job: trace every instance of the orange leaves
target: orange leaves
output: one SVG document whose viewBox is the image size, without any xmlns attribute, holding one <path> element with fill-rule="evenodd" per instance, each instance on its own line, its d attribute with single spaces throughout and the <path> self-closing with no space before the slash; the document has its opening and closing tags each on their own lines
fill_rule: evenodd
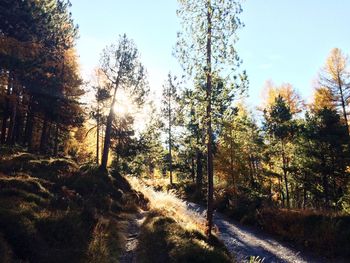
<svg viewBox="0 0 350 263">
<path fill-rule="evenodd" d="M 39 43 L 31 42 L 22 42 L 14 38 L 8 37 L 0 37 L 0 54 L 4 56 L 16 57 L 18 59 L 22 61 L 26 61 L 31 60 L 38 56 L 40 51 L 42 47 Z"/>
</svg>

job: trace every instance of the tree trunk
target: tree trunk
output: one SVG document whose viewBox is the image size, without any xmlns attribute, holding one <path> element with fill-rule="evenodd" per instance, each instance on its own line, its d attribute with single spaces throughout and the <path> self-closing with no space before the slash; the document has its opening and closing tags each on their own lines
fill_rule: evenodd
<svg viewBox="0 0 350 263">
<path fill-rule="evenodd" d="M 16 127 L 15 130 L 13 139 L 13 143 L 19 143 L 20 141 L 20 139 L 23 135 L 23 125 L 24 119 L 22 115 L 23 114 L 17 114 L 15 126 Z"/>
<path fill-rule="evenodd" d="M 7 137 L 7 141 L 6 139 L 7 144 L 12 144 L 13 142 L 14 134 L 15 130 L 15 126 L 17 115 L 17 98 L 16 101 L 13 101 L 13 105 L 11 114 L 10 119 L 9 127 Z"/>
<path fill-rule="evenodd" d="M 347 135 L 349 136 L 349 126 L 347 117 L 346 108 L 346 103 L 344 97 L 343 90 L 340 77 L 338 73 L 338 86 L 340 94 L 342 110 L 343 111 L 343 115 L 347 131 Z"/>
<path fill-rule="evenodd" d="M 40 151 L 42 154 L 46 153 L 47 147 L 46 148 L 47 136 L 47 129 L 48 121 L 46 116 L 45 115 L 43 123 L 41 136 L 40 143 Z"/>
<path fill-rule="evenodd" d="M 280 176 L 278 177 L 279 187 L 282 199 L 282 206 L 284 209 L 285 205 L 285 195 L 283 189 L 282 183 L 282 179 Z"/>
<path fill-rule="evenodd" d="M 113 108 L 116 101 L 116 95 L 119 84 L 119 76 L 118 76 L 115 84 L 115 88 L 112 102 L 107 120 L 105 132 L 104 144 L 103 149 L 102 156 L 102 160 L 100 168 L 102 170 L 107 170 L 108 159 L 109 151 L 111 140 L 112 123 L 115 115 L 114 113 L 114 109 Z"/>
<path fill-rule="evenodd" d="M 286 197 L 287 207 L 289 210 L 290 206 L 290 202 L 289 189 L 288 185 L 287 170 L 287 160 L 285 154 L 284 144 L 282 140 L 281 144 L 282 146 L 282 162 L 283 168 L 282 166 L 284 180 L 286 192 Z"/>
<path fill-rule="evenodd" d="M 5 112 L 4 115 L 4 116 L 2 120 L 1 135 L 1 136 L 0 140 L 1 144 L 4 144 L 6 140 L 6 136 L 7 124 L 7 117 Z"/>
<path fill-rule="evenodd" d="M 59 141 L 59 125 L 60 124 L 56 123 L 55 135 L 54 146 L 54 156 L 57 156 L 58 155 Z"/>
<path fill-rule="evenodd" d="M 99 99 L 97 102 L 97 127 L 96 144 L 96 164 L 99 165 L 99 152 L 100 144 L 99 146 L 100 138 L 100 114 L 99 103 Z"/>
<path fill-rule="evenodd" d="M 28 146 L 28 150 L 30 150 L 32 146 L 32 142 L 33 126 L 34 120 L 33 103 L 33 99 L 31 96 L 28 103 L 29 105 L 27 112 L 26 120 L 23 143 L 24 146 Z"/>
<path fill-rule="evenodd" d="M 9 110 L 10 112 L 9 105 L 9 96 L 10 98 L 12 88 L 11 87 L 12 83 L 11 78 L 11 73 L 9 73 L 7 87 L 7 95 L 5 98 L 5 106 L 3 118 L 1 132 L 0 142 L 3 144 L 6 142 L 7 134 L 7 121 L 9 117 Z"/>
<path fill-rule="evenodd" d="M 234 145 L 234 141 L 232 137 L 232 128 L 230 125 L 230 175 L 231 173 L 232 182 L 234 189 L 234 194 L 238 193 L 237 192 L 237 188 L 235 176 L 234 165 L 234 148 L 233 150 Z"/>
<path fill-rule="evenodd" d="M 197 150 L 196 155 L 196 183 L 197 191 L 201 193 L 202 189 L 203 175 L 203 165 L 202 161 L 203 157 L 202 152 L 199 150 Z"/>
<path fill-rule="evenodd" d="M 212 141 L 211 105 L 212 83 L 212 78 L 211 73 L 212 75 L 211 61 L 212 53 L 211 55 L 212 43 L 211 37 L 212 35 L 212 11 L 211 0 L 207 0 L 208 5 L 207 10 L 207 21 L 208 25 L 207 34 L 207 64 L 206 62 L 207 70 L 206 74 L 207 82 L 207 96 L 206 94 L 207 100 L 207 160 L 207 169 L 208 185 L 207 208 L 207 235 L 209 238 L 212 236 L 213 216 L 213 194 L 214 190 L 213 173 L 213 164 Z"/>
<path fill-rule="evenodd" d="M 305 172 L 304 174 L 304 178 L 303 187 L 303 206 L 302 204 L 303 210 L 305 210 L 307 201 L 307 192 L 306 185 L 306 181 L 307 177 Z"/>
<path fill-rule="evenodd" d="M 194 184 L 195 180 L 195 163 L 193 155 L 191 153 L 191 175 L 192 181 Z"/>
<path fill-rule="evenodd" d="M 174 184 L 173 183 L 172 165 L 172 144 L 171 127 L 171 103 L 169 98 L 169 135 L 168 133 L 169 139 L 169 164 L 170 180 L 170 185 Z M 169 97 L 170 99 L 170 96 Z"/>
<path fill-rule="evenodd" d="M 9 144 L 12 144 L 14 135 L 15 124 L 17 112 L 18 96 L 16 91 L 15 90 L 15 84 L 14 77 L 12 77 L 10 76 L 14 74 L 9 74 L 9 84 L 11 87 L 11 99 L 9 108 L 11 108 L 10 120 L 8 132 L 6 141 L 8 145 Z"/>
</svg>

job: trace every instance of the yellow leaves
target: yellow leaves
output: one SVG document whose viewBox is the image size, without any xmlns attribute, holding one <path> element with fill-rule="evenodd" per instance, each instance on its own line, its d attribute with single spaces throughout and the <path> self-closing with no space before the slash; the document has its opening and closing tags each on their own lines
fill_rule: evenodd
<svg viewBox="0 0 350 263">
<path fill-rule="evenodd" d="M 299 113 L 301 112 L 305 104 L 298 93 L 290 83 L 283 83 L 279 86 L 277 86 L 270 80 L 266 82 L 263 93 L 263 100 L 264 100 L 262 109 L 264 109 L 275 103 L 275 99 L 279 96 L 281 96 L 286 102 L 290 109 L 292 114 Z"/>
<path fill-rule="evenodd" d="M 314 91 L 314 96 L 312 104 L 310 106 L 311 110 L 316 111 L 323 109 L 323 108 L 334 109 L 336 108 L 336 106 L 334 102 L 335 100 L 334 96 L 329 89 L 322 87 L 320 88 L 316 88 L 315 93 Z"/>
<path fill-rule="evenodd" d="M 337 80 L 341 74 L 341 73 L 345 71 L 347 66 L 348 61 L 348 57 L 342 53 L 344 52 L 337 48 L 333 48 L 330 53 L 326 61 L 326 64 L 324 68 L 326 72 L 328 72 L 332 77 L 332 79 Z"/>
</svg>

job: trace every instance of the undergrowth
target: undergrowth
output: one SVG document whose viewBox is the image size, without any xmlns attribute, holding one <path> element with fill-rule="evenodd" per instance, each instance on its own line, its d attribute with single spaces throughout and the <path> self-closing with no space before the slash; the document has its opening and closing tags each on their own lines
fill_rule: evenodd
<svg viewBox="0 0 350 263">
<path fill-rule="evenodd" d="M 79 167 L 74 161 L 64 158 L 48 158 L 24 152 L 20 149 L 9 151 L 1 147 L 0 152 L 0 262 L 4 263 L 15 262 L 56 263 L 67 262 L 118 262 L 119 253 L 124 246 L 125 240 L 124 234 L 127 223 L 127 214 L 136 211 L 139 203 L 147 203 L 147 200 L 141 199 L 140 194 L 134 191 L 123 177 L 115 175 L 115 178 L 99 171 L 97 165 L 89 164 Z"/>
<path fill-rule="evenodd" d="M 269 208 L 263 204 L 261 198 L 254 196 L 248 197 L 243 195 L 237 196 L 232 196 L 227 192 L 216 197 L 216 209 L 243 224 L 255 226 L 273 235 L 282 240 L 294 243 L 297 246 L 331 258 L 346 258 L 350 257 L 350 216 L 342 213 L 307 210 Z"/>
<path fill-rule="evenodd" d="M 215 238 L 214 238 L 209 242 L 205 236 L 200 231 L 185 229 L 172 217 L 166 216 L 163 211 L 154 211 L 149 213 L 141 229 L 141 233 L 139 241 L 138 257 L 138 262 L 145 263 L 160 263 L 164 262 L 193 263 L 210 262 L 220 263 L 233 262 L 225 247 Z"/>
</svg>

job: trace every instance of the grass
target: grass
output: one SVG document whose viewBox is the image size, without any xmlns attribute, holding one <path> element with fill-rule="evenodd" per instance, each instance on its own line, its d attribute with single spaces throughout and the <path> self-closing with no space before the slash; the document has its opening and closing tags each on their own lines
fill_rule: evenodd
<svg viewBox="0 0 350 263">
<path fill-rule="evenodd" d="M 50 262 L 54 263 L 69 262 L 118 262 L 119 253 L 124 246 L 125 240 L 124 233 L 127 225 L 128 213 L 136 211 L 139 203 L 148 203 L 145 199 L 131 188 L 123 177 L 114 178 L 107 174 L 99 172 L 95 165 L 87 165 L 80 167 L 72 160 L 63 158 L 55 159 L 26 153 L 19 149 L 11 151 L 0 149 L 0 261 L 5 263 L 10 262 Z"/>
<path fill-rule="evenodd" d="M 151 262 L 189 262 L 193 263 L 202 262 L 232 262 L 233 260 L 222 243 L 215 237 L 209 241 L 204 234 L 206 227 L 206 222 L 203 215 L 188 209 L 186 203 L 178 197 L 175 190 L 170 190 L 167 192 L 155 190 L 152 184 L 144 183 L 138 179 L 130 177 L 128 179 L 133 188 L 143 193 L 149 201 L 150 211 L 142 226 L 141 231 L 138 255 L 138 262 L 142 262 L 146 263 Z"/>
<path fill-rule="evenodd" d="M 129 182 L 136 191 L 142 192 L 149 201 L 151 211 L 152 210 L 158 211 L 162 211 L 166 216 L 171 217 L 186 230 L 200 230 L 204 234 L 206 227 L 206 222 L 204 218 L 201 214 L 194 212 L 188 209 L 186 204 L 184 201 L 177 197 L 176 191 L 171 191 L 167 192 L 161 191 L 157 191 L 151 186 L 147 185 L 138 179 L 133 177 L 128 177 Z"/>
<path fill-rule="evenodd" d="M 192 263 L 211 262 L 220 263 L 233 262 L 225 248 L 217 239 L 213 239 L 210 243 L 207 239 L 200 231 L 184 229 L 174 218 L 164 215 L 162 211 L 154 211 L 149 213 L 142 227 L 138 252 L 138 262 L 145 263 L 171 262 Z"/>
</svg>

